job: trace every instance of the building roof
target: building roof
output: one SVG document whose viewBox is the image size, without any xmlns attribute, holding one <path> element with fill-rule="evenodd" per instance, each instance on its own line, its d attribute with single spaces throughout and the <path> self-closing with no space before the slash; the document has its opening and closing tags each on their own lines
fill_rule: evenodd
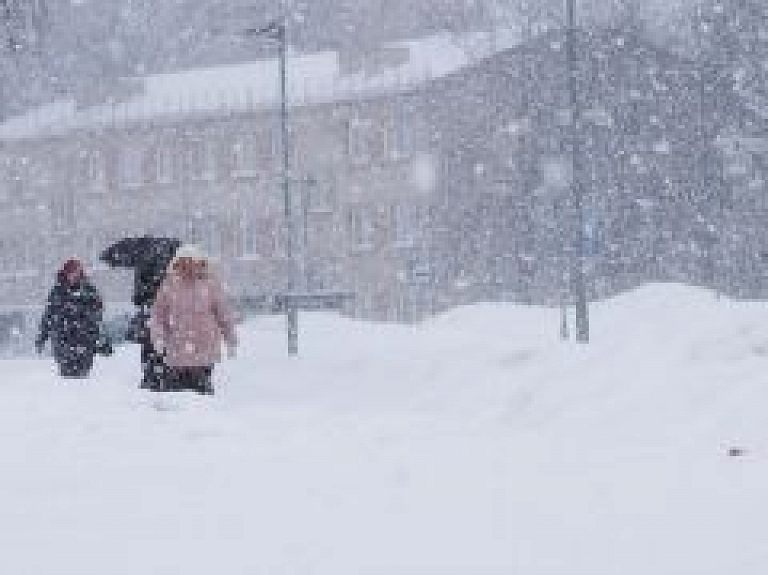
<svg viewBox="0 0 768 575">
<path fill-rule="evenodd" d="M 46 104 L 0 123 L 0 140 L 14 140 L 68 133 L 74 130 L 93 128 L 144 120 L 174 119 L 180 116 L 203 115 L 273 108 L 279 103 L 279 67 L 276 57 L 241 64 L 195 69 L 123 79 L 110 87 L 111 94 L 90 94 L 78 101 L 72 98 Z M 401 49 L 406 56 L 396 64 L 373 72 L 366 70 L 348 73 L 342 68 L 337 52 L 323 52 L 311 54 L 289 54 L 286 68 L 287 80 L 286 97 L 289 106 L 299 106 L 354 99 L 389 92 L 402 92 L 465 67 L 476 57 L 489 55 L 514 43 L 513 33 L 495 36 L 492 43 L 482 37 L 462 38 L 446 34 L 390 44 L 388 48 Z"/>
</svg>

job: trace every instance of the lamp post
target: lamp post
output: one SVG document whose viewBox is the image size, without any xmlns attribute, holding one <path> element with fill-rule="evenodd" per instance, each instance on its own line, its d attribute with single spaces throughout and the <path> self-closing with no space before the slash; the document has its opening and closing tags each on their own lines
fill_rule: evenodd
<svg viewBox="0 0 768 575">
<path fill-rule="evenodd" d="M 286 95 L 287 87 L 286 64 L 286 28 L 284 20 L 277 20 L 261 28 L 251 28 L 244 31 L 249 36 L 269 38 L 277 43 L 278 50 L 280 100 L 280 137 L 281 159 L 281 186 L 283 195 L 285 226 L 284 242 L 287 259 L 290 263 L 291 267 L 289 286 L 289 291 L 296 291 L 300 273 L 300 264 L 295 260 L 294 245 L 297 227 L 294 221 L 289 172 L 290 162 L 287 123 L 287 100 Z M 289 355 L 294 356 L 298 355 L 298 307 L 291 306 L 286 310 L 288 350 Z"/>
<path fill-rule="evenodd" d="M 290 156 L 289 137 L 287 125 L 287 94 L 286 53 L 287 45 L 285 17 L 280 17 L 262 28 L 250 28 L 243 31 L 245 35 L 256 37 L 264 37 L 276 42 L 278 47 L 280 106 L 281 173 L 281 185 L 284 203 L 284 246 L 290 269 L 287 291 L 275 295 L 274 307 L 286 313 L 288 350 L 289 356 L 297 356 L 299 333 L 298 314 L 300 310 L 340 310 L 355 294 L 343 292 L 308 293 L 306 250 L 307 250 L 307 189 L 302 189 L 299 199 L 295 200 L 291 190 L 291 184 L 299 184 L 310 187 L 318 182 L 312 177 L 292 177 L 290 170 Z"/>
<path fill-rule="evenodd" d="M 576 56 L 576 34 L 574 16 L 574 0 L 566 0 L 566 48 L 568 71 L 568 86 L 570 110 L 569 137 L 571 146 L 572 162 L 571 193 L 577 222 L 574 252 L 572 258 L 571 287 L 575 300 L 575 323 L 576 341 L 583 343 L 589 343 L 589 320 L 586 281 L 584 268 L 585 264 L 584 244 L 585 242 L 583 204 L 584 191 L 581 170 L 582 153 L 580 140 L 581 116 L 576 86 L 577 75 Z"/>
</svg>

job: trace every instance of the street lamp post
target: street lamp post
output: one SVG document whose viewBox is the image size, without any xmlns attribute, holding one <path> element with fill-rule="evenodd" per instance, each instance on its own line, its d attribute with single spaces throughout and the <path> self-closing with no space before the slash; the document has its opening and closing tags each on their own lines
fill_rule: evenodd
<svg viewBox="0 0 768 575">
<path fill-rule="evenodd" d="M 287 122 L 287 99 L 286 95 L 287 87 L 286 60 L 286 27 L 283 19 L 271 23 L 264 27 L 245 30 L 247 35 L 265 37 L 277 41 L 278 51 L 280 98 L 280 136 L 281 158 L 281 186 L 283 194 L 285 225 L 284 241 L 286 257 L 292 268 L 289 283 L 289 291 L 295 291 L 299 282 L 299 263 L 295 261 L 294 246 L 296 227 L 293 217 L 292 200 L 290 189 L 289 165 L 290 161 Z M 298 354 L 298 307 L 291 306 L 286 309 L 288 350 L 289 355 L 294 356 Z"/>
<path fill-rule="evenodd" d="M 589 320 L 586 281 L 584 268 L 585 262 L 584 245 L 585 241 L 583 205 L 583 197 L 584 193 L 581 172 L 582 153 L 580 140 L 581 116 L 576 88 L 577 73 L 576 58 L 576 35 L 574 15 L 574 0 L 566 0 L 566 36 L 568 72 L 568 84 L 570 111 L 570 138 L 572 161 L 571 191 L 577 223 L 574 249 L 575 253 L 572 257 L 571 288 L 575 297 L 575 324 L 576 340 L 581 343 L 589 343 Z"/>
<path fill-rule="evenodd" d="M 277 42 L 278 50 L 280 102 L 281 174 L 281 187 L 283 192 L 285 227 L 284 241 L 286 256 L 290 268 L 287 292 L 275 295 L 274 306 L 286 313 L 287 327 L 288 352 L 290 356 L 298 356 L 299 323 L 298 318 L 299 310 L 340 310 L 355 294 L 334 291 L 323 293 L 308 293 L 307 266 L 307 189 L 302 189 L 298 207 L 294 202 L 294 198 L 291 192 L 291 184 L 300 184 L 304 186 L 311 186 L 317 183 L 313 177 L 292 178 L 290 170 L 290 150 L 287 123 L 286 25 L 284 19 L 279 19 L 261 28 L 245 29 L 245 35 L 265 37 Z"/>
</svg>

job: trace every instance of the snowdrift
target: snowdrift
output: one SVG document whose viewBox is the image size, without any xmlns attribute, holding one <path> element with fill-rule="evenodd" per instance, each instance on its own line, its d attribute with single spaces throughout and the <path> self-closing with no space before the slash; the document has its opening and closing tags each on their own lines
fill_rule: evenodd
<svg viewBox="0 0 768 575">
<path fill-rule="evenodd" d="M 518 574 L 535 575 L 762 574 L 768 572 L 768 549 L 761 526 L 768 515 L 768 375 L 768 310 L 764 304 L 717 300 L 712 293 L 676 285 L 651 285 L 592 308 L 593 343 L 586 347 L 560 342 L 557 310 L 488 304 L 459 309 L 417 327 L 365 324 L 328 315 L 303 315 L 302 357 L 287 358 L 281 318 L 262 318 L 243 326 L 240 358 L 220 366 L 216 398 L 144 393 L 135 388 L 139 377 L 137 350 L 128 348 L 98 364 L 91 380 L 68 382 L 56 378 L 48 361 L 9 360 L 2 363 L 0 441 L 3 462 L 0 477 L 0 573 L 7 574 L 349 574 Z"/>
</svg>

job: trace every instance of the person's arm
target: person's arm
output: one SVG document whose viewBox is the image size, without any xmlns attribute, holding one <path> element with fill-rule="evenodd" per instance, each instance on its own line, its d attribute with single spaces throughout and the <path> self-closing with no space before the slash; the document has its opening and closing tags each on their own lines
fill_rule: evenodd
<svg viewBox="0 0 768 575">
<path fill-rule="evenodd" d="M 55 287 L 54 287 L 49 294 L 47 301 L 40 323 L 37 337 L 35 343 L 37 350 L 40 352 L 48 339 L 51 331 L 55 315 L 57 311 L 58 304 L 57 291 Z"/>
<path fill-rule="evenodd" d="M 98 290 L 94 285 L 89 283 L 88 289 L 90 293 L 89 300 L 90 311 L 95 322 L 100 323 L 103 318 L 104 302 Z"/>
<path fill-rule="evenodd" d="M 229 347 L 233 348 L 237 346 L 237 337 L 235 327 L 234 315 L 227 299 L 221 285 L 214 280 L 211 284 L 212 306 L 212 310 L 217 323 Z"/>
</svg>

